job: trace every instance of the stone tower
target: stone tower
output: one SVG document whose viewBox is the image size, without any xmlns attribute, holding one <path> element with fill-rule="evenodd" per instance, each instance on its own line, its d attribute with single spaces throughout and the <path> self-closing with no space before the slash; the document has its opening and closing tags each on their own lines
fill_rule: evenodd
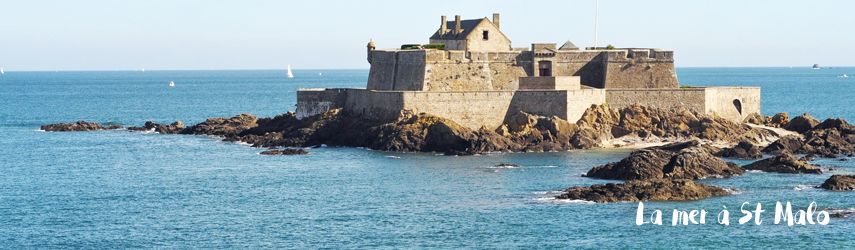
<svg viewBox="0 0 855 250">
<path fill-rule="evenodd" d="M 376 45 L 373 39 L 370 39 L 370 40 L 367 45 L 367 60 L 370 64 L 372 61 L 372 55 L 371 51 L 375 50 L 376 49 Z"/>
</svg>

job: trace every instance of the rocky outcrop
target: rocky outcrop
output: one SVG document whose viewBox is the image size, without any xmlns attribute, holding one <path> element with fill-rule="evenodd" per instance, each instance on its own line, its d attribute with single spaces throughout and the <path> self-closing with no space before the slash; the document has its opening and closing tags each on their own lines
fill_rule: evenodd
<svg viewBox="0 0 855 250">
<path fill-rule="evenodd" d="M 809 163 L 806 160 L 797 158 L 788 152 L 784 152 L 779 155 L 754 162 L 743 167 L 748 170 L 758 170 L 766 172 L 785 173 L 796 173 L 817 174 L 821 174 L 822 172 L 820 168 Z"/>
<path fill-rule="evenodd" d="M 761 147 L 754 144 L 750 142 L 743 140 L 736 145 L 732 147 L 723 149 L 716 154 L 716 156 L 722 157 L 744 159 L 755 159 L 762 158 L 763 155 Z"/>
<path fill-rule="evenodd" d="M 812 129 L 821 122 L 806 113 L 796 117 L 791 120 L 784 128 L 788 130 L 793 131 L 800 133 L 804 133 Z"/>
<path fill-rule="evenodd" d="M 222 136 L 228 137 L 236 135 L 246 130 L 256 126 L 256 117 L 249 114 L 242 114 L 237 116 L 229 118 L 210 118 L 203 122 L 187 128 L 181 131 L 182 134 L 198 134 Z"/>
<path fill-rule="evenodd" d="M 833 175 L 823 183 L 820 187 L 824 189 L 835 191 L 855 191 L 855 175 Z"/>
<path fill-rule="evenodd" d="M 159 124 L 151 121 L 147 121 L 142 127 L 128 127 L 127 129 L 131 131 L 154 131 L 163 134 L 176 134 L 181 132 L 186 126 L 180 121 L 173 122 L 172 124 L 166 125 Z"/>
<path fill-rule="evenodd" d="M 774 115 L 767 121 L 766 125 L 772 127 L 776 127 L 783 128 L 787 126 L 789 122 L 789 117 L 788 113 L 784 112 L 780 113 L 778 113 Z"/>
<path fill-rule="evenodd" d="M 264 151 L 259 154 L 263 155 L 300 155 L 309 154 L 307 153 L 309 152 L 304 149 L 300 148 L 287 148 L 283 149 L 271 149 Z"/>
<path fill-rule="evenodd" d="M 590 169 L 585 176 L 596 178 L 622 180 L 632 180 L 666 178 L 675 179 L 701 179 L 715 177 L 730 177 L 741 174 L 745 171 L 734 164 L 726 162 L 712 155 L 717 149 L 702 145 L 697 140 L 683 143 L 676 143 L 658 147 L 653 147 L 634 151 L 627 157 L 618 162 L 603 165 Z"/>
<path fill-rule="evenodd" d="M 832 158 L 842 155 L 855 155 L 855 128 L 843 119 L 827 119 L 821 123 L 817 124 L 810 129 L 802 133 L 802 137 L 792 136 L 786 136 L 773 143 L 766 147 L 763 151 L 773 153 L 787 151 L 794 153 L 811 154 Z M 810 123 L 808 120 L 804 123 Z"/>
<path fill-rule="evenodd" d="M 61 123 L 42 125 L 40 128 L 41 130 L 53 132 L 63 132 L 86 131 L 108 130 L 115 129 L 119 129 L 123 127 L 120 125 L 112 125 L 102 126 L 101 124 L 94 122 L 82 121 L 78 121 L 73 123 Z"/>
<path fill-rule="evenodd" d="M 665 201 L 674 201 L 697 200 L 715 196 L 723 196 L 728 194 L 726 190 L 718 187 L 710 186 L 696 183 L 690 180 L 654 179 L 650 180 L 635 180 L 622 183 L 596 184 L 589 187 L 575 187 L 567 189 L 561 194 L 554 198 L 559 199 L 584 200 L 601 203 L 610 202 Z"/>
</svg>

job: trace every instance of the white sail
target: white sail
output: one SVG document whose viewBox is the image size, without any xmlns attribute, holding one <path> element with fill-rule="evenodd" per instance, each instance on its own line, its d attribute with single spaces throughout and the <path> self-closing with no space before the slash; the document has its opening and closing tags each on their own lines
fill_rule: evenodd
<svg viewBox="0 0 855 250">
<path fill-rule="evenodd" d="M 5 74 L 5 72 L 3 68 L 1 66 L 0 68 L 0 74 Z"/>
<path fill-rule="evenodd" d="M 290 65 L 288 65 L 287 68 L 287 74 L 288 78 L 293 78 L 294 76 Z"/>
<path fill-rule="evenodd" d="M 170 81 L 169 83 L 169 87 L 174 87 L 175 86 L 175 82 L 174 81 Z"/>
</svg>

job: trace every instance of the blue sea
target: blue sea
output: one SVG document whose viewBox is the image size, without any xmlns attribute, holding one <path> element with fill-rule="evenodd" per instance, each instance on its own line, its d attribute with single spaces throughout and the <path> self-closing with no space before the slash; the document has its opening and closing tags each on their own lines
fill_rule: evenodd
<svg viewBox="0 0 855 250">
<path fill-rule="evenodd" d="M 855 248 L 855 218 L 832 218 L 828 225 L 787 226 L 773 223 L 775 201 L 792 202 L 795 209 L 805 209 L 813 201 L 821 208 L 855 209 L 855 192 L 831 192 L 813 188 L 832 174 L 855 173 L 855 160 L 818 159 L 817 164 L 835 169 L 821 175 L 794 175 L 751 172 L 735 178 L 701 181 L 735 190 L 735 195 L 688 202 L 645 202 L 646 212 L 661 209 L 665 225 L 634 225 L 637 203 L 596 204 L 558 201 L 549 198 L 564 188 L 609 182 L 581 177 L 589 168 L 625 157 L 629 150 L 583 150 L 555 153 L 515 153 L 474 156 L 440 156 L 428 153 L 390 153 L 357 148 L 318 148 L 303 156 L 262 156 L 259 149 L 204 136 L 170 135 L 116 131 L 53 133 L 38 131 L 41 124 L 81 120 L 139 125 L 149 120 L 165 123 L 181 120 L 190 125 L 211 117 L 250 113 L 265 117 L 295 110 L 296 89 L 324 87 L 364 87 L 368 70 L 296 70 L 293 80 L 278 70 L 200 71 L 8 72 L 0 79 L 0 248 L 504 248 Z M 840 117 L 855 121 L 855 78 L 840 78 L 844 73 L 855 77 L 855 68 L 680 68 L 677 73 L 682 84 L 697 86 L 761 86 L 763 113 L 789 112 L 792 116 L 808 112 L 819 118 Z M 705 225 L 671 226 L 672 210 L 707 209 Z M 743 201 L 751 211 L 757 203 L 763 204 L 762 225 L 737 223 Z M 717 213 L 726 207 L 730 211 L 731 226 L 716 224 Z M 519 163 L 518 169 L 493 167 L 500 163 Z"/>
</svg>

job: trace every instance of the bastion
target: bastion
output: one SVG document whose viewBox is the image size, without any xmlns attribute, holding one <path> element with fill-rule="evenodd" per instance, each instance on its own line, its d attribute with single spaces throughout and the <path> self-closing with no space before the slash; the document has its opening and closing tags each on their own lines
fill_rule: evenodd
<svg viewBox="0 0 855 250">
<path fill-rule="evenodd" d="M 402 112 L 425 113 L 446 118 L 472 129 L 486 128 L 494 129 L 504 123 L 507 117 L 520 111 L 549 117 L 554 116 L 573 122 L 578 120 L 586 108 L 596 104 L 607 104 L 615 109 L 635 104 L 664 108 L 684 107 L 697 112 L 716 115 L 740 123 L 750 114 L 760 112 L 760 89 L 756 87 L 681 87 L 677 79 L 673 51 L 649 48 L 611 48 L 593 47 L 582 49 L 568 41 L 559 47 L 555 44 L 537 43 L 525 48 L 513 48 L 509 38 L 500 30 L 500 14 L 493 14 L 492 18 L 463 20 L 457 15 L 452 22 L 442 15 L 440 26 L 429 39 L 429 44 L 411 44 L 392 49 L 377 49 L 373 40 L 367 44 L 367 60 L 371 64 L 366 88 L 300 89 L 297 95 L 297 116 L 303 118 L 321 113 L 334 108 L 372 120 L 396 119 Z"/>
</svg>

